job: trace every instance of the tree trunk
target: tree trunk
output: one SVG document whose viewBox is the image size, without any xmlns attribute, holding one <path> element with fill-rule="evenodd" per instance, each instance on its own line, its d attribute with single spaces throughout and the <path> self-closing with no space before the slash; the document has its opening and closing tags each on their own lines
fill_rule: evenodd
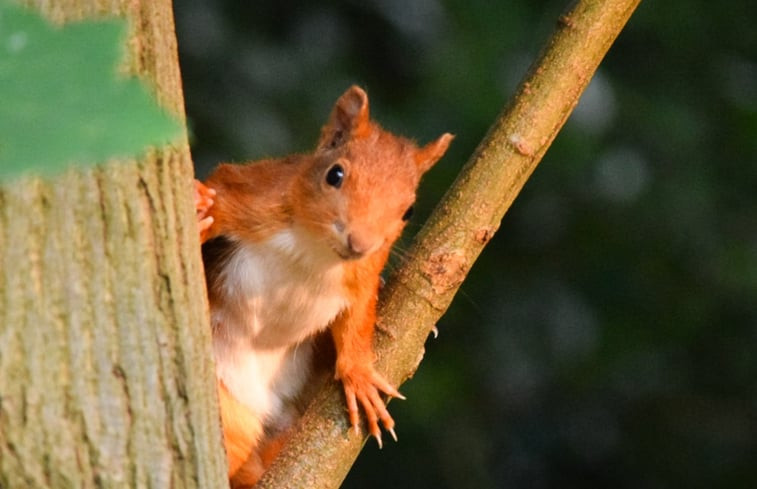
<svg viewBox="0 0 757 489">
<path fill-rule="evenodd" d="M 119 161 L 88 169 L 75 168 L 51 180 L 27 177 L 0 185 L 0 488 L 156 487 L 213 488 L 226 486 L 226 462 L 222 451 L 203 276 L 192 198 L 193 169 L 185 137 L 174 147 L 158 148 L 139 161 Z M 105 16 L 128 16 L 131 25 L 129 71 L 151 82 L 162 105 L 183 119 L 183 101 L 170 0 L 39 0 L 27 2 L 58 22 Z"/>
</svg>

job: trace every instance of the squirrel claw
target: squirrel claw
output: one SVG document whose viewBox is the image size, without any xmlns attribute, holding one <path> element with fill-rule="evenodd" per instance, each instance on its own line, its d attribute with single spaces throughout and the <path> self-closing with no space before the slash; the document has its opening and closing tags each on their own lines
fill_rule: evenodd
<svg viewBox="0 0 757 489">
<path fill-rule="evenodd" d="M 213 197 L 215 197 L 217 193 L 215 189 L 206 186 L 198 180 L 195 179 L 194 183 L 195 187 L 195 191 L 194 194 L 196 210 L 199 213 L 206 213 L 213 204 Z"/>
<path fill-rule="evenodd" d="M 381 393 L 401 399 L 406 399 L 400 393 L 370 366 L 362 368 L 355 368 L 346 373 L 341 373 L 337 376 L 342 380 L 350 422 L 355 432 L 359 434 L 360 406 L 364 412 L 370 435 L 375 438 L 380 448 L 383 446 L 380 423 L 390 434 L 396 442 L 397 438 L 394 428 L 395 423 L 388 411 L 384 401 L 381 397 Z"/>
<path fill-rule="evenodd" d="M 383 448 L 382 437 L 380 431 L 373 435 L 377 442 L 379 449 L 381 449 Z"/>
<path fill-rule="evenodd" d="M 204 185 L 199 180 L 195 180 L 195 189 L 194 196 L 198 229 L 200 237 L 201 243 L 206 241 L 209 230 L 214 221 L 213 217 L 208 215 L 209 210 L 214 204 L 213 198 L 216 194 L 215 190 Z"/>
</svg>

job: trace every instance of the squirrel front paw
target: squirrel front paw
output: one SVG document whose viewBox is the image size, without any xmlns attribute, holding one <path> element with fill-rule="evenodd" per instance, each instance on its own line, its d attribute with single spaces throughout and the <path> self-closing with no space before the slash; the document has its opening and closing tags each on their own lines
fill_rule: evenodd
<svg viewBox="0 0 757 489">
<path fill-rule="evenodd" d="M 359 403 L 365 413 L 370 433 L 376 440 L 381 449 L 382 441 L 381 431 L 378 420 L 397 442 L 397 437 L 394 429 L 395 423 L 388 411 L 382 398 L 381 393 L 400 399 L 406 399 L 391 384 L 370 365 L 364 366 L 355 366 L 345 371 L 338 371 L 336 376 L 343 384 L 350 423 L 356 433 L 359 433 Z"/>
<path fill-rule="evenodd" d="M 194 195 L 198 228 L 201 243 L 205 243 L 210 228 L 214 220 L 212 216 L 208 216 L 208 212 L 214 203 L 213 197 L 217 194 L 215 190 L 206 186 L 199 181 L 195 179 L 195 190 Z"/>
</svg>

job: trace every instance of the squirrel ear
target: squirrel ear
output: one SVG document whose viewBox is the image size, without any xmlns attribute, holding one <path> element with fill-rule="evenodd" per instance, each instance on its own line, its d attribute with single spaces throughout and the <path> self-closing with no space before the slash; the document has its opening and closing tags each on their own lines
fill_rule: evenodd
<svg viewBox="0 0 757 489">
<path fill-rule="evenodd" d="M 436 140 L 417 150 L 415 157 L 415 161 L 421 173 L 425 173 L 429 169 L 443 156 L 454 136 L 449 133 L 445 133 Z"/>
<path fill-rule="evenodd" d="M 357 85 L 353 85 L 337 100 L 331 114 L 329 121 L 322 130 L 319 146 L 336 146 L 348 138 L 358 138 L 368 134 L 370 130 L 369 102 L 366 92 Z"/>
</svg>

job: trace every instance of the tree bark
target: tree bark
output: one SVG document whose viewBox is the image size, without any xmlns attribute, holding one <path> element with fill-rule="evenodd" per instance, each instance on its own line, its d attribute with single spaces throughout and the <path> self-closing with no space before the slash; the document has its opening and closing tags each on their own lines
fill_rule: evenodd
<svg viewBox="0 0 757 489">
<path fill-rule="evenodd" d="M 389 334 L 379 334 L 376 343 L 378 369 L 397 385 L 414 373 L 423 355 L 423 345 L 436 321 L 445 311 L 476 258 L 497 229 L 502 218 L 571 112 L 600 62 L 638 4 L 640 0 L 581 0 L 559 19 L 557 29 L 510 103 L 502 113 L 414 241 L 409 253 L 411 257 L 390 280 L 383 292 L 379 311 L 380 323 Z M 284 487 L 332 488 L 340 485 L 358 454 L 365 440 L 364 436 L 356 436 L 349 430 L 341 388 L 333 381 L 319 393 L 288 444 L 257 486 L 264 488 Z"/>
<path fill-rule="evenodd" d="M 207 303 L 192 198 L 193 171 L 186 136 L 174 146 L 158 148 L 139 161 L 118 161 L 87 169 L 76 167 L 53 179 L 26 177 L 0 185 L 0 487 L 71 488 L 148 487 L 216 488 L 227 485 L 214 380 Z M 183 120 L 184 109 L 170 0 L 38 0 L 25 2 L 58 22 L 100 17 L 127 16 L 130 22 L 128 71 L 151 82 L 162 105 Z"/>
</svg>

